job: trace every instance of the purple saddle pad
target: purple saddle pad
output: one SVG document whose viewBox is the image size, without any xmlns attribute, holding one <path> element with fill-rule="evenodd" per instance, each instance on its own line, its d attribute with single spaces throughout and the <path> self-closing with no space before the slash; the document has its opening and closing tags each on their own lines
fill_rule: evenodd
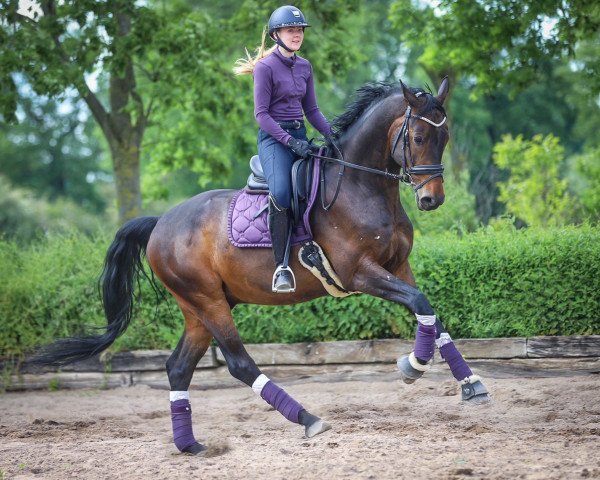
<svg viewBox="0 0 600 480">
<path fill-rule="evenodd" d="M 235 193 L 228 210 L 228 237 L 231 244 L 237 247 L 246 248 L 270 248 L 272 244 L 267 222 L 267 209 L 263 210 L 257 217 L 256 214 L 268 204 L 268 193 L 248 193 L 245 188 Z M 302 216 L 303 223 L 297 226 L 292 233 L 292 244 L 298 244 L 312 239 L 312 233 L 309 221 L 309 216 L 315 201 L 318 188 L 319 174 L 319 160 L 315 157 L 310 195 L 306 210 Z"/>
</svg>

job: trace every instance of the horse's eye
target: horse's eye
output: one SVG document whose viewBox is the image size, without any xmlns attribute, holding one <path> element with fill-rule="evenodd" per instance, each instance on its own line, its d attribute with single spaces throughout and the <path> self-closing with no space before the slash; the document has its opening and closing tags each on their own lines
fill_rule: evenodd
<svg viewBox="0 0 600 480">
<path fill-rule="evenodd" d="M 421 145 L 423 142 L 423 138 L 420 136 L 416 136 L 415 135 L 414 140 L 417 145 Z"/>
</svg>

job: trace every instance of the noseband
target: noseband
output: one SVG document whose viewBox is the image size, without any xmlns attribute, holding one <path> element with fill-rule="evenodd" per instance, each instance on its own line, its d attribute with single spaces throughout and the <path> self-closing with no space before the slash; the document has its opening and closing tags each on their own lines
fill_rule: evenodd
<svg viewBox="0 0 600 480">
<path fill-rule="evenodd" d="M 439 177 L 443 177 L 444 166 L 442 164 L 436 165 L 415 165 L 412 159 L 409 137 L 409 122 L 411 117 L 424 121 L 437 128 L 441 127 L 446 121 L 446 115 L 441 122 L 436 123 L 429 119 L 420 115 L 412 114 L 410 105 L 408 106 L 405 113 L 405 119 L 395 138 L 391 152 L 392 159 L 401 137 L 402 139 L 402 150 L 401 181 L 412 186 L 413 190 L 416 192 L 426 184 L 432 180 Z M 415 183 L 411 175 L 426 175 L 430 175 L 427 179 L 418 184 Z"/>
</svg>

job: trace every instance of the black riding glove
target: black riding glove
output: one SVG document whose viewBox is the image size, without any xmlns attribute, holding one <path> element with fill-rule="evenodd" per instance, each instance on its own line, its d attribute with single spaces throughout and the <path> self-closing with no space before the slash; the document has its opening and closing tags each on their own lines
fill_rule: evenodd
<svg viewBox="0 0 600 480">
<path fill-rule="evenodd" d="M 324 135 L 324 140 L 332 145 L 336 145 L 338 141 L 338 137 L 337 133 L 332 131 L 330 134 L 326 135 Z"/>
<path fill-rule="evenodd" d="M 312 152 L 312 148 L 308 141 L 304 140 L 300 140 L 293 137 L 288 141 L 288 147 L 297 155 L 302 158 L 308 158 Z"/>
</svg>

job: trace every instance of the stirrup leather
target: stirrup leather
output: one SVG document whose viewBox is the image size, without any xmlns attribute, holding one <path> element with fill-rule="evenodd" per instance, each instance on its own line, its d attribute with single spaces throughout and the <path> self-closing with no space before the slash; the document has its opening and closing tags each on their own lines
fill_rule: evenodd
<svg viewBox="0 0 600 480">
<path fill-rule="evenodd" d="M 276 269 L 273 275 L 272 280 L 272 291 L 275 293 L 294 293 L 296 289 L 296 283 L 295 276 L 293 272 L 289 266 L 284 267 L 283 265 L 279 265 Z M 292 284 L 288 287 L 280 288 L 276 288 L 275 282 L 279 274 L 284 271 L 289 273 L 292 280 Z"/>
</svg>

